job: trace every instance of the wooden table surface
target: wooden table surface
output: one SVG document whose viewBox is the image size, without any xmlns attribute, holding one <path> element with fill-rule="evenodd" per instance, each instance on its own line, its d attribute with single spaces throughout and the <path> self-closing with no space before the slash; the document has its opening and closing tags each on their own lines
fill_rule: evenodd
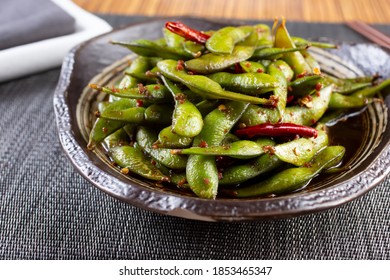
<svg viewBox="0 0 390 280">
<path fill-rule="evenodd" d="M 390 0 L 103 0 L 72 0 L 77 4 L 88 11 L 96 13 L 105 13 L 129 15 L 168 16 L 190 15 L 202 17 L 228 18 L 243 19 L 255 19 L 264 20 L 284 16 L 287 20 L 317 22 L 341 22 L 349 20 L 360 20 L 370 23 L 390 23 Z"/>
</svg>

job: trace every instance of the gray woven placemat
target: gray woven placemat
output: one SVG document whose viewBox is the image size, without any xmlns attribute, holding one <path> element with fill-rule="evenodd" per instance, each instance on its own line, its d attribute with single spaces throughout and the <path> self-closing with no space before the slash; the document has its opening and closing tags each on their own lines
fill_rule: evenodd
<svg viewBox="0 0 390 280">
<path fill-rule="evenodd" d="M 0 144 L 0 259 L 7 259 L 390 259 L 390 177 L 366 195 L 339 208 L 316 214 L 291 219 L 240 223 L 210 223 L 193 221 L 151 213 L 120 202 L 99 191 L 77 173 L 65 156 L 57 138 L 52 101 L 53 94 L 59 75 L 59 68 L 7 83 L 0 84 Z M 363 38 L 341 25 L 289 23 L 289 29 L 294 34 L 312 36 L 320 34 L 341 39 L 362 42 Z M 133 17 L 103 16 L 114 26 L 131 23 L 145 18 Z M 382 30 L 389 31 L 389 26 L 381 26 Z"/>
</svg>

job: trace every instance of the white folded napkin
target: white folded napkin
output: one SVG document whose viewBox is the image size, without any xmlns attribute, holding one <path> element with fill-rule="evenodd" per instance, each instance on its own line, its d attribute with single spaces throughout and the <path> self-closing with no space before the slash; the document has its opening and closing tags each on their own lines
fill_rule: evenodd
<svg viewBox="0 0 390 280">
<path fill-rule="evenodd" d="M 65 55 L 75 46 L 80 43 L 98 35 L 111 31 L 112 27 L 103 20 L 82 9 L 69 0 L 50 0 L 75 19 L 74 27 L 75 31 L 71 34 L 42 40 L 0 50 L 0 82 L 9 80 L 38 72 L 60 66 Z"/>
</svg>

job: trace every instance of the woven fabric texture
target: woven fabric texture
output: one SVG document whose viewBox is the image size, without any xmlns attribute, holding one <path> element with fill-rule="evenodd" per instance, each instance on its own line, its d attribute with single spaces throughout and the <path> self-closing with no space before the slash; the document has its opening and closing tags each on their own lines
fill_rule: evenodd
<svg viewBox="0 0 390 280">
<path fill-rule="evenodd" d="M 390 177 L 364 196 L 338 208 L 315 214 L 290 219 L 237 223 L 213 223 L 193 221 L 156 214 L 122 203 L 100 191 L 78 174 L 66 157 L 58 140 L 54 117 L 52 96 L 59 76 L 60 69 L 55 69 L 43 73 L 6 83 L 0 84 L 0 128 L 0 259 L 390 259 Z M 290 23 L 291 32 L 313 36 L 317 33 L 342 39 L 361 41 L 365 39 L 340 25 L 335 25 Z M 120 17 L 107 15 L 103 17 L 114 26 L 135 22 L 143 17 Z M 381 26 L 388 31 L 389 26 Z"/>
</svg>

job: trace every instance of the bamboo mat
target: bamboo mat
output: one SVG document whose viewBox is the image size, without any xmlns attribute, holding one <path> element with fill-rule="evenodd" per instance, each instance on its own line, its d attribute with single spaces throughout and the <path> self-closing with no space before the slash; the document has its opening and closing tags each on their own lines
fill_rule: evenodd
<svg viewBox="0 0 390 280">
<path fill-rule="evenodd" d="M 350 20 L 359 20 L 371 23 L 390 23 L 390 0 L 277 0 L 171 0 L 107 0 L 103 1 L 97 0 L 72 0 L 77 4 L 90 12 L 97 13 L 131 15 L 164 16 L 171 16 L 190 15 L 200 17 L 213 18 L 256 19 L 272 19 L 276 17 L 284 16 L 288 21 L 329 22 L 342 22 Z"/>
</svg>

